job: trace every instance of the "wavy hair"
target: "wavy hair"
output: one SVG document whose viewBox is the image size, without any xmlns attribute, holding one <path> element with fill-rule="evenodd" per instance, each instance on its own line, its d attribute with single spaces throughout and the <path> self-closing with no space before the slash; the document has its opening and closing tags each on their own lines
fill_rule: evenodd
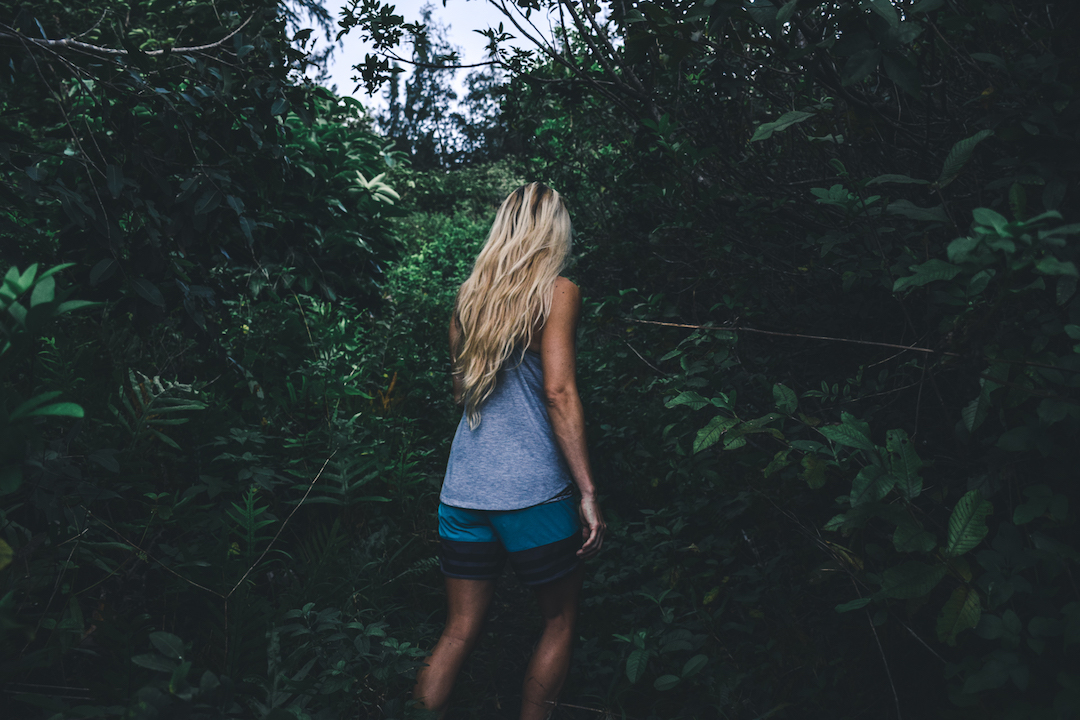
<svg viewBox="0 0 1080 720">
<path fill-rule="evenodd" d="M 499 209 L 485 245 L 477 257 L 471 274 L 458 291 L 454 318 L 461 328 L 453 371 L 461 377 L 469 426 L 475 430 L 481 419 L 480 408 L 495 389 L 497 373 L 517 347 L 523 353 L 531 342 L 534 331 L 546 321 L 551 307 L 553 285 L 568 260 L 571 243 L 571 222 L 565 205 L 558 192 L 540 183 L 532 183 L 517 189 L 508 196 Z"/>
</svg>

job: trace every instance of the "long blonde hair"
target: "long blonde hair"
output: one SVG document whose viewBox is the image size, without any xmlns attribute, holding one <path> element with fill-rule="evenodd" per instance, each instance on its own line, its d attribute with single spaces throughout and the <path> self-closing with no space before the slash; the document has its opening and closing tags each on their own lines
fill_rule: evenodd
<svg viewBox="0 0 1080 720">
<path fill-rule="evenodd" d="M 550 312 L 553 287 L 569 256 L 571 241 L 571 222 L 563 200 L 556 191 L 540 183 L 532 183 L 519 188 L 508 196 L 499 209 L 486 243 L 477 257 L 471 274 L 461 287 L 456 300 L 455 319 L 461 331 L 455 352 L 454 371 L 461 376 L 469 426 L 474 429 L 481 423 L 480 407 L 494 391 L 497 373 L 516 347 L 523 353 L 532 340 L 534 329 L 542 326 Z"/>
</svg>

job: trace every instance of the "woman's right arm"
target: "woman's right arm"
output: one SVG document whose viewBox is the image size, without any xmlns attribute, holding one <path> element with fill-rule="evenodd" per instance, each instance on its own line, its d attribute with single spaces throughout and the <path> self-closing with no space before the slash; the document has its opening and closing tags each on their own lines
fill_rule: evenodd
<svg viewBox="0 0 1080 720">
<path fill-rule="evenodd" d="M 576 387 L 576 330 L 581 308 L 580 290 L 568 279 L 560 277 L 555 283 L 551 310 L 543 329 L 541 339 L 541 358 L 543 370 L 545 396 L 550 420 L 559 447 L 566 461 L 572 477 L 581 494 L 580 514 L 583 525 L 583 546 L 577 553 L 583 557 L 591 556 L 601 549 L 606 526 L 596 498 L 596 491 L 587 450 L 583 407 Z"/>
</svg>

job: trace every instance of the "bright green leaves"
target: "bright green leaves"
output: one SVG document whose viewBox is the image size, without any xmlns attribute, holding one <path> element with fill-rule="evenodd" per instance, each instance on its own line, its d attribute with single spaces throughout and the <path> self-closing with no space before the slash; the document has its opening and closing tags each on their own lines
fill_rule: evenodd
<svg viewBox="0 0 1080 720">
<path fill-rule="evenodd" d="M 972 549 L 984 539 L 988 532 L 986 518 L 993 510 L 992 503 L 983 499 L 976 489 L 965 494 L 956 505 L 949 519 L 947 540 L 942 552 L 947 557 L 956 557 L 965 553 Z"/>
<path fill-rule="evenodd" d="M 9 422 L 18 419 L 39 416 L 61 416 L 79 418 L 85 417 L 83 408 L 77 404 L 69 402 L 51 403 L 45 404 L 62 394 L 60 391 L 50 391 L 35 396 L 23 402 L 10 412 L 7 418 Z"/>
</svg>

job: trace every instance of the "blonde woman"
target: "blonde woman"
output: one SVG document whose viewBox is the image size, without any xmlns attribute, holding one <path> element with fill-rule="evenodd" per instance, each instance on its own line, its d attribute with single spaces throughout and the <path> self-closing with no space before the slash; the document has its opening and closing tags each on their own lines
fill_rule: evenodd
<svg viewBox="0 0 1080 720">
<path fill-rule="evenodd" d="M 500 207 L 488 238 L 459 294 L 449 330 L 455 401 L 465 408 L 455 436 L 440 498 L 441 567 L 445 577 L 448 606 L 447 624 L 425 667 L 418 673 L 414 696 L 418 706 L 444 715 L 458 672 L 479 637 L 496 581 L 508 557 L 519 579 L 534 589 L 545 627 L 526 671 L 520 717 L 524 720 L 547 718 L 555 705 L 568 670 L 583 570 L 580 561 L 600 551 L 606 527 L 599 507 L 586 446 L 583 409 L 576 387 L 575 336 L 581 305 L 579 289 L 560 274 L 570 253 L 570 217 L 558 192 L 534 182 L 511 193 Z"/>
</svg>

